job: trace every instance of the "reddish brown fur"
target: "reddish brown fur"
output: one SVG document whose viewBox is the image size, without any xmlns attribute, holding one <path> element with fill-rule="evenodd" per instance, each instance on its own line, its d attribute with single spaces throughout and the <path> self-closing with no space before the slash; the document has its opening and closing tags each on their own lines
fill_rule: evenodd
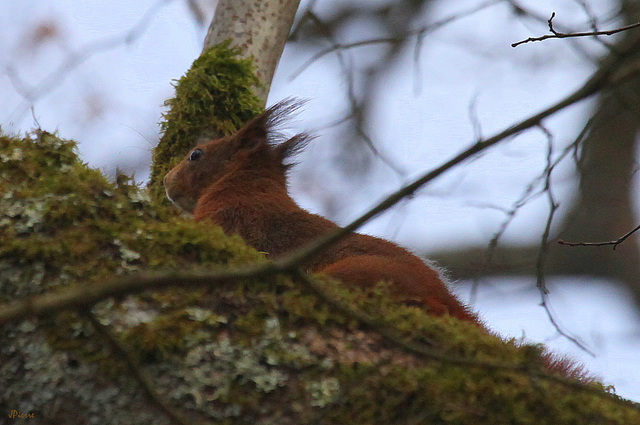
<svg viewBox="0 0 640 425">
<path fill-rule="evenodd" d="M 320 216 L 310 213 L 298 206 L 288 194 L 286 185 L 287 159 L 305 146 L 309 138 L 302 134 L 278 143 L 268 140 L 278 136 L 272 128 L 300 105 L 286 101 L 274 106 L 252 120 L 234 135 L 197 145 L 164 179 L 167 195 L 177 206 L 194 215 L 195 221 L 210 220 L 222 227 L 227 234 L 238 234 L 249 244 L 273 258 L 289 253 L 338 228 L 336 224 Z M 395 297 L 400 301 L 417 302 L 425 306 L 430 314 L 439 315 L 448 314 L 482 327 L 477 318 L 450 293 L 437 272 L 407 250 L 380 238 L 354 233 L 344 238 L 304 265 L 308 271 L 323 273 L 336 278 L 348 285 L 367 287 L 382 281 L 391 282 Z M 544 359 L 548 369 L 558 371 L 568 376 L 578 376 L 572 363 L 547 354 Z M 202 151 L 200 157 L 194 160 L 189 159 L 197 149 Z"/>
<path fill-rule="evenodd" d="M 229 234 L 239 234 L 249 244 L 273 258 L 289 253 L 336 229 L 337 225 L 323 217 L 307 212 L 296 204 L 287 192 L 285 160 L 307 143 L 308 137 L 301 134 L 278 144 L 268 141 L 273 135 L 273 126 L 300 105 L 290 102 L 284 102 L 269 109 L 252 120 L 236 134 L 196 146 L 183 161 L 168 173 L 164 180 L 167 194 L 172 201 L 187 212 L 192 213 L 197 221 L 208 219 L 219 225 Z M 461 319 L 477 323 L 477 319 L 450 293 L 436 271 L 426 266 L 424 262 L 406 250 L 386 240 L 356 233 L 348 236 L 305 264 L 307 271 L 325 273 L 347 284 L 365 287 L 384 281 L 390 282 L 398 299 L 422 302 L 433 315 L 449 314 Z M 188 160 L 196 149 L 202 150 L 201 156 L 194 160 Z"/>
</svg>

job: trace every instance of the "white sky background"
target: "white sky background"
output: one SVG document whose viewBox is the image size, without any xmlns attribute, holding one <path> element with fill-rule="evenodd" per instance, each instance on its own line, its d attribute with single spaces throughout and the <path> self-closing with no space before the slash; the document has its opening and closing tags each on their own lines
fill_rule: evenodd
<svg viewBox="0 0 640 425">
<path fill-rule="evenodd" d="M 374 171 L 366 179 L 346 177 L 332 165 L 340 151 L 339 136 L 344 127 L 326 127 L 346 114 L 345 82 L 335 54 L 324 56 L 292 81 L 291 76 L 313 53 L 291 45 L 286 49 L 271 92 L 270 104 L 289 95 L 311 100 L 292 126 L 292 131 L 309 131 L 320 136 L 301 157 L 292 179 L 293 196 L 307 209 L 327 214 L 344 225 L 375 202 L 404 183 L 455 155 L 478 137 L 468 110 L 473 101 L 483 137 L 489 136 L 557 101 L 582 83 L 596 67 L 566 40 L 552 40 L 511 48 L 510 43 L 547 32 L 546 25 L 515 20 L 506 7 L 499 4 L 428 35 L 419 54 L 419 76 L 414 73 L 413 50 L 406 52 L 404 63 L 388 71 L 379 81 L 380 92 L 374 97 L 375 118 L 366 128 L 377 148 L 408 174 L 403 180 L 374 158 Z M 142 181 L 148 177 L 150 151 L 158 139 L 158 124 L 164 99 L 172 95 L 171 80 L 179 78 L 199 54 L 206 29 L 197 27 L 182 0 L 99 1 L 47 0 L 0 0 L 0 125 L 5 132 L 25 132 L 39 125 L 44 129 L 79 141 L 83 160 L 111 175 L 117 166 Z M 492 329 L 506 335 L 544 342 L 558 352 L 571 354 L 607 383 L 615 385 L 619 394 L 640 402 L 640 322 L 628 294 L 612 283 L 574 278 L 552 286 L 551 303 L 565 330 L 581 339 L 596 354 L 593 358 L 556 334 L 540 306 L 534 280 L 500 278 L 485 283 L 474 306 Z M 450 244 L 487 243 L 505 218 L 495 207 L 510 208 L 528 183 L 544 170 L 547 139 L 540 131 L 533 130 L 434 181 L 414 198 L 366 226 L 365 231 L 390 238 L 415 249 L 430 251 Z M 504 241 L 525 243 L 538 240 L 545 224 L 548 205 L 543 196 L 522 208 L 506 235 Z M 575 137 L 590 105 L 585 102 L 545 122 L 558 152 Z M 586 16 L 576 0 L 550 1 L 522 1 L 545 17 L 555 10 L 558 22 L 582 30 L 588 29 Z M 85 46 L 114 39 L 114 47 L 82 56 L 78 66 L 64 71 L 51 85 L 47 81 L 66 60 Z M 554 193 L 566 209 L 571 201 L 563 198 L 576 183 L 569 163 L 554 172 Z M 480 1 L 441 2 L 423 22 L 433 22 L 480 3 Z M 614 13 L 608 0 L 589 1 L 602 29 L 614 28 L 618 22 L 605 20 Z M 349 33 L 339 34 L 339 41 L 344 43 L 382 35 L 372 21 Z M 357 63 L 379 61 L 379 48 L 367 47 L 347 52 L 348 60 Z M 33 43 L 34 28 L 47 23 L 53 24 L 58 34 L 43 43 Z M 593 55 L 603 53 L 596 43 L 581 39 L 580 46 Z M 317 10 L 321 17 L 337 0 L 319 0 Z M 130 43 L 118 40 L 142 22 L 142 27 Z M 464 284 L 455 288 L 466 298 Z"/>
</svg>

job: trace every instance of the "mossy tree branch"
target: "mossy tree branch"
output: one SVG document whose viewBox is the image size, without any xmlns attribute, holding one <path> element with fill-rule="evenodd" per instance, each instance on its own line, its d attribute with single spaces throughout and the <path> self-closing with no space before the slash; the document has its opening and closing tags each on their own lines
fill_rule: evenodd
<svg viewBox="0 0 640 425">
<path fill-rule="evenodd" d="M 158 202 L 149 202 L 140 190 L 123 179 L 115 186 L 80 162 L 74 152 L 74 144 L 43 132 L 33 139 L 0 137 L 1 181 L 0 188 L 0 295 L 6 308 L 0 330 L 0 380 L 6 384 L 2 401 L 36 406 L 41 423 L 71 423 L 97 417 L 94 412 L 113 412 L 111 417 L 100 417 L 102 423 L 166 423 L 152 413 L 148 402 L 122 377 L 121 360 L 153 378 L 158 400 L 179 403 L 189 421 L 203 419 L 229 423 L 309 423 L 320 416 L 326 424 L 359 423 L 386 424 L 403 423 L 495 424 L 515 422 L 514 412 L 531 416 L 540 424 L 558 424 L 559 410 L 574 423 L 594 418 L 602 423 L 623 424 L 640 420 L 640 413 L 626 402 L 607 395 L 600 385 L 572 384 L 540 372 L 539 349 L 499 339 L 469 324 L 446 317 L 430 317 L 421 310 L 391 302 L 383 285 L 369 292 L 347 291 L 334 281 L 321 284 L 300 274 L 301 285 L 277 273 L 294 271 L 301 261 L 341 237 L 338 233 L 280 262 L 268 265 L 260 254 L 213 226 L 178 217 Z M 237 50 L 224 43 L 206 51 L 177 87 L 160 147 L 156 150 L 151 190 L 159 200 L 163 171 L 202 134 L 232 131 L 261 104 L 246 83 L 256 81 L 250 59 L 237 59 Z M 346 228 L 350 231 L 446 170 L 438 167 Z M 97 339 L 105 328 L 92 326 L 82 316 L 89 307 L 128 353 L 112 358 L 118 347 L 107 351 Z M 618 80 L 611 72 L 598 74 L 572 100 L 577 101 Z M 525 122 L 453 159 L 450 167 L 527 127 Z M 531 119 L 531 125 L 571 103 L 562 103 Z"/>
<path fill-rule="evenodd" d="M 0 223 L 2 241 L 0 256 L 3 278 L 21 282 L 14 291 L 31 290 L 35 295 L 2 307 L 20 306 L 22 315 L 38 312 L 40 319 L 12 327 L 5 321 L 0 357 L 9 372 L 17 359 L 8 350 L 27 337 L 30 345 L 52 347 L 55 354 L 45 350 L 38 365 L 57 365 L 56 356 L 78 358 L 84 369 L 95 363 L 109 371 L 119 364 L 134 364 L 153 379 L 160 400 L 174 400 L 169 390 L 206 397 L 212 384 L 218 391 L 207 409 L 192 402 L 180 403 L 188 420 L 211 419 L 227 414 L 238 419 L 252 417 L 256 397 L 270 410 L 269 417 L 281 414 L 283 398 L 307 407 L 297 413 L 286 413 L 301 422 L 322 412 L 328 423 L 341 423 L 352 414 L 354 423 L 363 422 L 372 408 L 381 419 L 371 423 L 401 423 L 422 417 L 427 411 L 440 412 L 450 401 L 481 387 L 482 395 L 472 409 L 465 400 L 458 424 L 484 423 L 477 414 L 482 405 L 530 399 L 534 404 L 583 399 L 578 415 L 611 415 L 593 410 L 604 403 L 613 411 L 627 423 L 640 414 L 624 401 L 606 394 L 598 384 L 593 387 L 545 374 L 540 368 L 538 347 L 518 348 L 514 341 L 506 342 L 452 318 L 434 318 L 413 307 L 398 305 L 388 298 L 384 286 L 371 293 L 348 292 L 335 282 L 318 282 L 298 275 L 303 286 L 284 279 L 278 272 L 291 270 L 295 261 L 271 264 L 209 225 L 171 217 L 163 208 L 146 204 L 134 186 L 111 187 L 97 171 L 87 169 L 71 152 L 72 144 L 42 133 L 37 142 L 2 138 L 0 153 L 6 160 L 1 171 L 11 184 L 13 195 L 3 192 L 1 208 L 9 214 Z M 102 351 L 91 332 L 69 314 L 75 311 L 85 312 L 90 306 L 131 355 L 126 362 Z M 389 393 L 389 400 L 417 398 L 416 411 L 402 411 L 395 422 L 386 417 L 400 407 L 373 401 L 354 411 L 352 402 L 362 403 L 362 392 Z M 34 367 L 27 365 L 22 373 L 1 377 L 12 390 L 44 373 L 23 376 Z M 96 392 L 79 384 L 84 381 L 66 371 L 74 391 Z M 242 406 L 239 418 L 226 409 L 226 396 Z M 503 422 L 514 410 L 505 408 L 490 414 L 492 419 Z M 132 402 L 136 389 L 121 383 L 119 393 Z M 160 272 L 159 277 L 147 279 L 131 272 L 139 269 Z M 188 384 L 202 374 L 219 379 L 198 385 Z M 47 258 L 47 272 L 42 276 L 33 273 L 42 259 Z M 39 323 L 34 334 L 15 333 L 15 329 L 30 329 L 32 323 Z M 13 298 L 8 281 L 2 280 L 3 296 Z M 130 275 L 114 281 L 105 281 L 105 273 Z M 209 269 L 189 275 L 179 271 L 198 267 Z M 69 400 L 70 395 L 57 388 L 57 399 Z M 131 412 L 153 411 L 134 404 Z M 540 394 L 557 394 L 549 400 Z M 267 368 L 260 359 L 270 358 Z M 558 419 L 549 413 L 548 421 Z M 177 380 L 165 381 L 174 374 Z M 399 388 L 396 379 L 404 382 Z"/>
</svg>

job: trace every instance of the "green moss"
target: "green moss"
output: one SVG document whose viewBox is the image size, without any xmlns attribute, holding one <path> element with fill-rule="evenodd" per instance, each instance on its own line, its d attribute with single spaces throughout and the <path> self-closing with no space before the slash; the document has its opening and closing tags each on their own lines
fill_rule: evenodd
<svg viewBox="0 0 640 425">
<path fill-rule="evenodd" d="M 0 154 L 5 160 L 0 167 L 1 182 L 0 191 L 0 270 L 0 298 L 6 301 L 72 284 L 89 285 L 94 281 L 143 270 L 180 269 L 263 261 L 263 256 L 247 246 L 238 238 L 227 238 L 219 228 L 178 218 L 168 209 L 151 206 L 144 192 L 130 183 L 130 179 L 119 176 L 117 185 L 107 181 L 99 171 L 91 169 L 77 159 L 74 142 L 60 139 L 46 132 L 39 132 L 28 138 L 0 137 Z M 76 316 L 62 316 L 54 319 L 49 336 L 53 346 L 65 350 L 76 348 L 78 357 L 93 361 L 95 352 L 87 353 L 88 339 L 92 330 Z M 153 329 L 157 337 L 148 337 L 161 353 L 179 344 L 177 335 L 193 334 L 202 323 L 186 320 L 194 310 L 174 311 L 156 320 L 167 326 L 156 325 Z M 177 289 L 157 294 L 156 306 L 171 305 L 173 309 L 189 306 L 202 297 L 203 290 L 188 291 Z"/>
<path fill-rule="evenodd" d="M 78 160 L 74 151 L 75 143 L 63 140 L 47 133 L 38 133 L 32 138 L 21 139 L 4 136 L 0 139 L 0 150 L 6 157 L 18 157 L 14 152 L 20 152 L 20 160 L 3 162 L 1 169 L 0 210 L 4 212 L 0 220 L 0 265 L 10 279 L 0 278 L 1 295 L 8 297 L 40 292 L 68 281 L 91 280 L 105 275 L 122 274 L 143 269 L 179 268 L 194 264 L 234 264 L 260 260 L 262 256 L 244 244 L 239 238 L 227 238 L 218 227 L 177 218 L 171 209 L 151 206 L 142 190 L 123 184 L 117 186 L 107 181 L 99 171 L 88 168 Z M 36 274 L 31 267 L 21 266 L 39 264 Z"/>
<path fill-rule="evenodd" d="M 154 150 L 153 161 L 149 186 L 154 197 L 164 200 L 164 193 L 161 186 L 163 176 L 197 143 L 200 137 L 219 137 L 230 134 L 235 131 L 264 108 L 262 102 L 251 89 L 261 83 L 255 75 L 252 59 L 239 59 L 240 49 L 230 47 L 230 42 L 224 42 L 205 51 L 193 64 L 190 70 L 175 83 L 176 96 L 164 102 L 169 109 L 164 115 L 161 127 L 163 135 L 158 145 Z"/>
</svg>

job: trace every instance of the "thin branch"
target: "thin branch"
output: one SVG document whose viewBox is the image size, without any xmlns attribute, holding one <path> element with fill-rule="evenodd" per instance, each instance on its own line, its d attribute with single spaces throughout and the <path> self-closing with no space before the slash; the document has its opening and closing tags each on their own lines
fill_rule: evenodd
<svg viewBox="0 0 640 425">
<path fill-rule="evenodd" d="M 339 52 L 354 48 L 382 44 L 391 44 L 402 43 L 408 38 L 414 36 L 418 38 L 418 45 L 421 45 L 421 40 L 424 36 L 441 28 L 459 19 L 470 16 L 487 8 L 500 3 L 505 0 L 489 0 L 465 11 L 447 17 L 440 20 L 424 26 L 415 30 L 409 31 L 402 35 L 394 37 L 386 37 L 374 39 L 363 40 L 350 43 L 334 43 L 329 47 L 316 53 L 295 71 L 293 73 L 290 78 L 294 79 L 312 64 L 321 58 L 333 52 Z"/>
<path fill-rule="evenodd" d="M 640 39 L 622 51 L 615 59 L 610 59 L 606 62 L 579 88 L 557 103 L 487 139 L 475 143 L 448 161 L 420 177 L 392 194 L 358 218 L 343 228 L 302 248 L 285 258 L 278 260 L 282 264 L 300 264 L 316 255 L 348 234 L 356 230 L 368 221 L 382 212 L 390 208 L 402 199 L 413 195 L 421 186 L 438 177 L 453 167 L 465 161 L 492 146 L 504 140 L 512 137 L 530 128 L 538 125 L 544 119 L 567 107 L 583 100 L 598 92 L 608 85 L 615 85 L 620 84 L 629 78 L 640 73 L 640 69 L 635 68 L 631 71 L 616 74 L 623 59 L 634 53 L 640 44 Z"/>
<path fill-rule="evenodd" d="M 407 173 L 390 158 L 379 150 L 371 138 L 364 129 L 363 116 L 363 108 L 356 95 L 354 76 L 354 71 L 351 63 L 348 63 L 347 58 L 338 47 L 339 45 L 333 36 L 329 27 L 313 12 L 310 10 L 304 14 L 304 19 L 310 21 L 319 28 L 323 35 L 329 42 L 333 46 L 331 50 L 335 49 L 342 73 L 346 80 L 347 90 L 347 96 L 350 106 L 351 113 L 346 116 L 344 121 L 353 120 L 356 134 L 362 139 L 373 154 L 387 166 L 404 182 Z M 292 75 L 291 79 L 296 78 Z"/>
<path fill-rule="evenodd" d="M 516 47 L 522 44 L 556 38 L 569 38 L 593 36 L 597 36 L 604 35 L 609 36 L 624 31 L 640 27 L 640 22 L 632 24 L 622 27 L 610 30 L 602 31 L 576 32 L 566 33 L 556 31 L 553 26 L 553 20 L 556 15 L 554 11 L 547 22 L 551 33 L 540 37 L 530 37 L 524 40 L 511 44 L 512 47 Z"/>
<path fill-rule="evenodd" d="M 599 242 L 567 242 L 561 239 L 556 242 L 561 245 L 574 246 L 605 246 L 612 245 L 614 250 L 616 249 L 619 244 L 623 243 L 626 239 L 639 230 L 640 230 L 640 225 L 622 236 L 616 240 Z"/>
<path fill-rule="evenodd" d="M 194 422 L 184 419 L 184 415 L 177 411 L 159 395 L 150 379 L 140 368 L 136 363 L 133 356 L 129 351 L 118 339 L 107 326 L 103 325 L 93 313 L 86 309 L 82 316 L 87 318 L 95 330 L 108 344 L 114 355 L 122 360 L 126 366 L 129 372 L 143 390 L 148 399 L 164 413 L 173 423 L 181 425 L 190 425 Z"/>
<path fill-rule="evenodd" d="M 552 160 L 553 154 L 553 136 L 547 129 L 540 125 L 541 130 L 547 135 L 548 140 L 547 167 L 545 171 L 545 182 L 543 192 L 546 192 L 549 205 L 549 211 L 548 216 L 540 243 L 540 247 L 536 262 L 536 285 L 540 292 L 541 298 L 541 305 L 546 313 L 549 320 L 559 334 L 567 339 L 581 349 L 592 356 L 596 355 L 585 344 L 576 337 L 571 335 L 563 329 L 555 315 L 552 311 L 549 302 L 549 291 L 546 285 L 546 278 L 545 267 L 549 249 L 549 237 L 554 216 L 559 206 L 554 197 L 551 186 L 551 175 L 557 163 Z"/>
<path fill-rule="evenodd" d="M 251 265 L 243 268 L 233 269 L 225 269 L 218 272 L 214 271 L 204 274 L 192 274 L 178 273 L 155 276 L 136 275 L 80 287 L 76 286 L 62 289 L 58 291 L 29 297 L 16 301 L 0 305 L 0 325 L 21 320 L 30 317 L 43 317 L 53 315 L 64 310 L 80 310 L 91 306 L 105 299 L 139 293 L 149 290 L 154 290 L 172 287 L 202 287 L 215 283 L 219 284 L 230 283 L 250 277 L 269 276 L 284 270 L 268 263 L 261 265 Z"/>
<path fill-rule="evenodd" d="M 549 246 L 549 237 L 554 216 L 559 206 L 554 197 L 551 187 L 551 175 L 554 168 L 552 159 L 553 153 L 553 135 L 542 124 L 538 127 L 544 132 L 548 139 L 547 166 L 544 175 L 544 184 L 543 193 L 546 193 L 549 206 L 549 212 L 543 233 L 541 239 L 539 253 L 536 262 L 537 287 L 541 292 L 543 296 L 547 296 L 549 292 L 546 286 L 545 279 L 545 274 L 544 270 Z M 554 325 L 556 325 L 555 321 L 551 320 Z M 548 310 L 547 311 L 548 315 L 551 316 Z M 544 308 L 546 306 L 543 301 Z"/>
</svg>

